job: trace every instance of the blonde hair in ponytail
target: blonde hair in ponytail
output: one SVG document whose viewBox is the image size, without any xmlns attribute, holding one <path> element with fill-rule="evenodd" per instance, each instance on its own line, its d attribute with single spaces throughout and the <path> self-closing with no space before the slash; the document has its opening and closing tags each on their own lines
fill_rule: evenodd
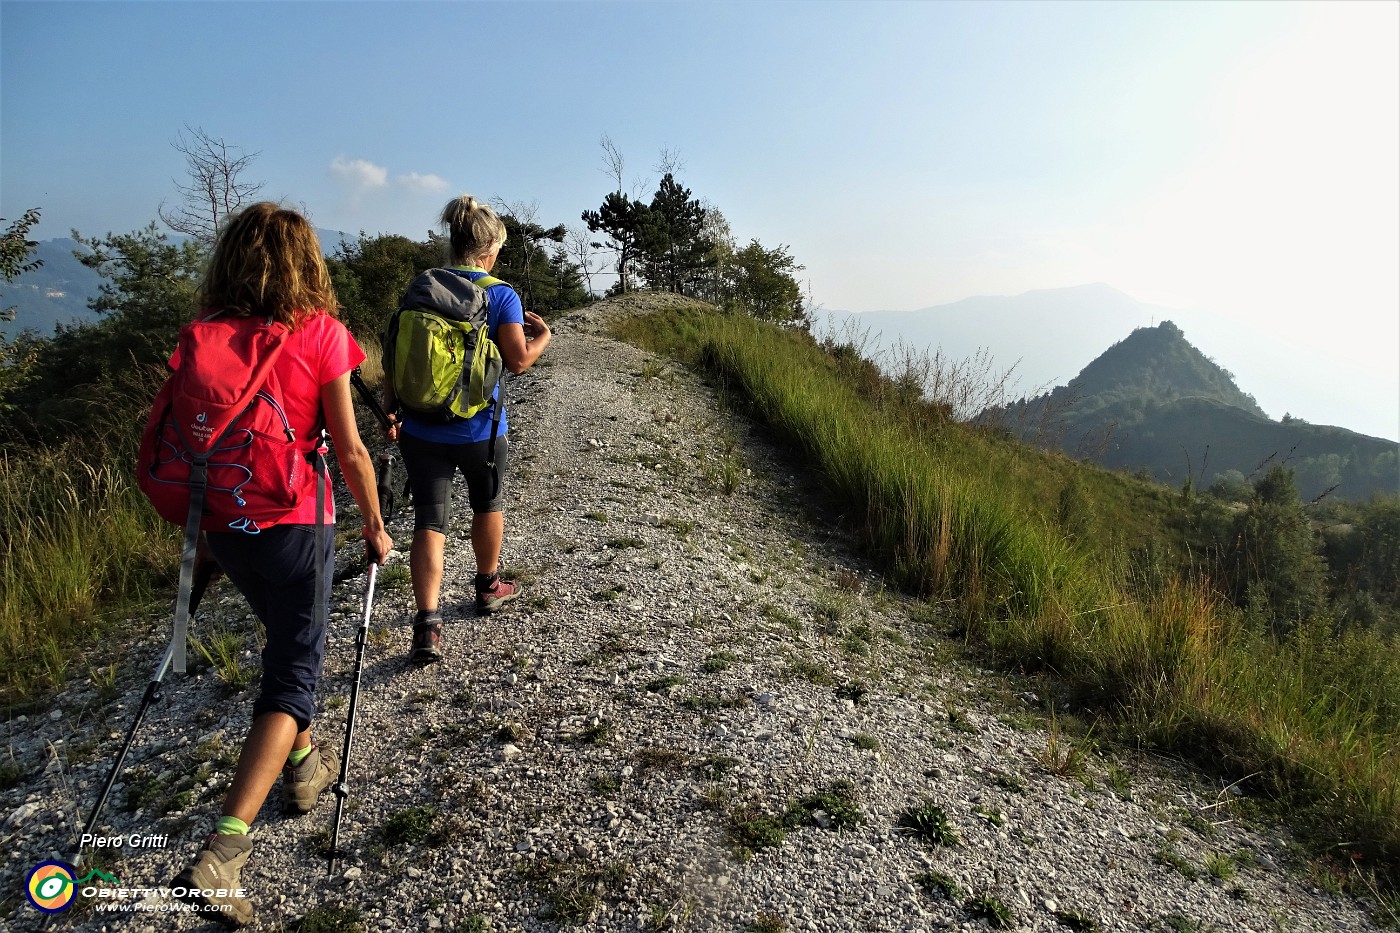
<svg viewBox="0 0 1400 933">
<path fill-rule="evenodd" d="M 491 207 L 478 201 L 468 193 L 448 201 L 442 212 L 440 220 L 449 241 L 451 261 L 455 264 L 474 264 L 475 260 L 483 259 L 491 250 L 504 244 L 506 237 L 505 225 Z"/>
</svg>

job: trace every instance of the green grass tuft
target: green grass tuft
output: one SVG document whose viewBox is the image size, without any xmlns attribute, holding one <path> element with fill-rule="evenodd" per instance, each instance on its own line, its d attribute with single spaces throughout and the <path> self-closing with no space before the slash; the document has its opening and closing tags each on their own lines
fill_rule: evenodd
<svg viewBox="0 0 1400 933">
<path fill-rule="evenodd" d="M 959 837 L 949 821 L 946 812 L 938 805 L 930 801 L 926 801 L 920 805 L 910 809 L 899 817 L 898 826 L 927 841 L 944 846 L 952 847 L 959 845 Z"/>
</svg>

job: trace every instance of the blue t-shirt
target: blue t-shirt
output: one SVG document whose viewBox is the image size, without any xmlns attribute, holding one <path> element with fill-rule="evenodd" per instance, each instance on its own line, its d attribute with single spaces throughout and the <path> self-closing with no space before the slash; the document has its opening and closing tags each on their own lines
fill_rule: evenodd
<svg viewBox="0 0 1400 933">
<path fill-rule="evenodd" d="M 402 431 L 419 439 L 441 443 L 456 444 L 486 441 L 491 438 L 491 426 L 495 405 L 491 404 L 470 419 L 446 423 L 424 421 L 406 411 L 402 412 Z M 523 310 L 519 297 L 508 284 L 500 283 L 488 287 L 488 335 L 494 342 L 500 324 L 523 324 Z M 473 266 L 457 266 L 450 269 L 475 281 L 486 275 L 486 271 Z M 508 425 L 503 403 L 497 436 L 505 436 Z M 493 393 L 493 400 L 497 398 L 501 390 L 499 383 Z"/>
</svg>

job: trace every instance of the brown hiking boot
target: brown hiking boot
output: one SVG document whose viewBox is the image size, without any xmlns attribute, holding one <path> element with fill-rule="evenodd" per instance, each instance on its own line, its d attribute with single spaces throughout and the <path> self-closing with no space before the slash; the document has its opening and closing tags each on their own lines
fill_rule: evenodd
<svg viewBox="0 0 1400 933">
<path fill-rule="evenodd" d="M 339 762 L 337 756 L 329 750 L 323 751 L 313 744 L 312 750 L 299 765 L 284 764 L 282 776 L 282 788 L 285 812 L 306 814 L 312 810 L 321 792 L 335 782 L 339 773 Z"/>
<path fill-rule="evenodd" d="M 521 588 L 518 583 L 502 580 L 498 572 L 488 575 L 478 573 L 475 578 L 476 606 L 477 613 L 483 615 L 497 611 L 508 601 L 516 599 L 521 594 Z"/>
<path fill-rule="evenodd" d="M 190 903 L 216 908 L 211 916 L 228 926 L 236 927 L 248 924 L 253 918 L 253 905 L 243 894 L 239 875 L 254 846 L 249 836 L 213 833 L 207 838 L 193 865 L 175 878 L 171 887 L 180 891 L 177 896 Z"/>
<path fill-rule="evenodd" d="M 410 661 L 426 663 L 438 660 L 442 655 L 441 645 L 442 639 L 441 616 L 435 611 L 419 611 L 415 617 L 410 655 Z"/>
</svg>

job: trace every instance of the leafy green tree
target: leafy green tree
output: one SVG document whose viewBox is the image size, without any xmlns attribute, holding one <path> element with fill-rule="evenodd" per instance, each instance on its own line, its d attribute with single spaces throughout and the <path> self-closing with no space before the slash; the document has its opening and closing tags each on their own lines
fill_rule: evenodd
<svg viewBox="0 0 1400 933">
<path fill-rule="evenodd" d="M 1215 475 L 1214 480 L 1208 490 L 1209 495 L 1228 502 L 1247 501 L 1252 495 L 1252 489 L 1247 479 L 1242 472 L 1236 469 L 1231 469 Z"/>
<path fill-rule="evenodd" d="M 14 406 L 10 400 L 16 391 L 30 382 L 38 354 L 37 341 L 32 336 L 22 335 L 12 340 L 0 337 L 0 417 L 7 419 Z M 40 263 L 28 258 L 38 244 L 28 238 L 28 231 L 39 222 L 40 209 L 34 208 L 27 211 L 7 228 L 0 239 L 0 274 L 7 284 L 24 272 L 37 268 Z M 0 309 L 0 320 L 11 321 L 15 319 L 15 307 Z"/>
<path fill-rule="evenodd" d="M 32 208 L 25 212 L 20 219 L 13 222 L 0 237 L 0 274 L 8 284 L 21 274 L 39 267 L 40 261 L 31 261 L 27 258 L 38 246 L 37 242 L 28 239 L 29 230 L 38 223 L 40 216 L 40 208 Z M 15 307 L 0 309 L 0 320 L 12 321 L 15 317 Z"/>
<path fill-rule="evenodd" d="M 711 254 L 714 245 L 705 235 L 705 210 L 697 199 L 668 172 L 663 178 L 648 208 L 640 244 L 644 277 L 654 287 L 680 294 L 699 280 L 707 266 L 715 261 Z"/>
<path fill-rule="evenodd" d="M 356 240 L 342 242 L 327 264 L 341 309 L 340 317 L 361 341 L 377 339 L 394 311 L 404 290 L 418 272 L 446 263 L 448 249 L 443 237 L 430 232 L 426 241 L 419 242 L 400 235 L 384 234 L 371 237 L 362 230 Z"/>
<path fill-rule="evenodd" d="M 89 305 L 103 317 L 95 323 L 59 327 L 52 338 L 25 338 L 17 349 L 30 358 L 26 382 L 6 394 L 8 428 L 16 439 L 49 444 L 73 435 L 105 431 L 120 421 L 122 413 L 134 414 L 149 404 L 152 387 L 139 382 L 144 368 L 160 369 L 176 346 L 179 328 L 195 314 L 195 293 L 206 255 L 195 240 L 172 244 L 154 223 L 132 233 L 87 239 L 74 230 L 73 237 L 84 249 L 74 255 L 104 278 L 100 293 Z"/>
<path fill-rule="evenodd" d="M 1361 541 L 1360 554 L 1353 579 L 1356 586 L 1371 593 L 1380 601 L 1393 607 L 1400 607 L 1400 499 L 1392 497 L 1377 500 L 1367 507 L 1355 530 Z"/>
<path fill-rule="evenodd" d="M 1225 556 L 1226 572 L 1234 600 L 1278 633 L 1286 633 L 1325 607 L 1326 565 L 1296 488 L 1293 472 L 1278 464 L 1254 484 L 1254 492 L 1248 509 L 1236 518 L 1231 530 L 1231 541 Z"/>
<path fill-rule="evenodd" d="M 771 250 L 765 248 L 755 239 L 734 255 L 731 274 L 732 301 L 755 317 L 780 323 L 805 323 L 806 319 L 800 286 L 793 273 L 803 270 L 784 244 Z"/>
<path fill-rule="evenodd" d="M 693 296 L 723 307 L 732 296 L 731 276 L 736 247 L 729 223 L 716 206 L 707 202 L 701 202 L 705 212 L 702 233 L 710 246 L 705 265 L 695 284 Z"/>
</svg>

